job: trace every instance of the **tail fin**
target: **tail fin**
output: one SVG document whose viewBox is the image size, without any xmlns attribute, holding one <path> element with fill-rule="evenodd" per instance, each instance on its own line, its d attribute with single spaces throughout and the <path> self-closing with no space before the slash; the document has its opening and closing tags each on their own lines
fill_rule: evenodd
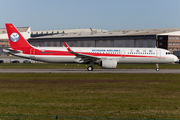
<svg viewBox="0 0 180 120">
<path fill-rule="evenodd" d="M 6 23 L 6 25 L 5 23 L 8 35 L 10 46 L 13 50 L 20 50 L 25 51 L 31 49 L 29 48 L 33 48 L 32 47 L 25 39 L 16 28 L 12 23 Z"/>
</svg>

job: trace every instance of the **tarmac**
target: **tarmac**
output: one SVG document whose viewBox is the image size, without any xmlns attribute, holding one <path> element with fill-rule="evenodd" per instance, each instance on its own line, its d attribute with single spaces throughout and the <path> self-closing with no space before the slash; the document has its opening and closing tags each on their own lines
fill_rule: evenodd
<svg viewBox="0 0 180 120">
<path fill-rule="evenodd" d="M 161 74 L 170 73 L 179 74 L 180 72 L 180 70 L 178 69 L 160 69 L 160 71 L 156 71 L 155 69 L 95 69 L 92 71 L 88 71 L 85 69 L 0 69 L 0 73 L 147 73 L 145 74 L 150 73 L 163 73 Z"/>
</svg>

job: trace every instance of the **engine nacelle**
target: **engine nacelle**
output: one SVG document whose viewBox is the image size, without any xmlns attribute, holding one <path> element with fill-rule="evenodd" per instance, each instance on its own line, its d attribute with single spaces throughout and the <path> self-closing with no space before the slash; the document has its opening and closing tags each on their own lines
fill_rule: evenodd
<svg viewBox="0 0 180 120">
<path fill-rule="evenodd" d="M 108 58 L 109 59 L 102 59 L 102 67 L 105 68 L 116 68 L 117 66 L 117 60 L 116 59 L 112 59 Z"/>
</svg>

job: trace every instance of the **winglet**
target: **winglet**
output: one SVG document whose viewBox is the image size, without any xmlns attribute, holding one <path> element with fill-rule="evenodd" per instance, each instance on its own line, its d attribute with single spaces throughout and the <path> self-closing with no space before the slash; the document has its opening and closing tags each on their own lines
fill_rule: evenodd
<svg viewBox="0 0 180 120">
<path fill-rule="evenodd" d="M 68 52 L 73 52 L 70 48 L 68 44 L 65 42 L 64 43 L 65 47 L 67 48 Z"/>
</svg>

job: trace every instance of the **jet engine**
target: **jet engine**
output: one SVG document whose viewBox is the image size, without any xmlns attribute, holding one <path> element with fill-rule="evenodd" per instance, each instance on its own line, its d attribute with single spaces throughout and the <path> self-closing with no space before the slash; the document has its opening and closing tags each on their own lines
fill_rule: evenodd
<svg viewBox="0 0 180 120">
<path fill-rule="evenodd" d="M 107 59 L 102 59 L 102 67 L 105 68 L 116 68 L 117 66 L 117 60 L 115 59 L 105 58 Z"/>
</svg>

